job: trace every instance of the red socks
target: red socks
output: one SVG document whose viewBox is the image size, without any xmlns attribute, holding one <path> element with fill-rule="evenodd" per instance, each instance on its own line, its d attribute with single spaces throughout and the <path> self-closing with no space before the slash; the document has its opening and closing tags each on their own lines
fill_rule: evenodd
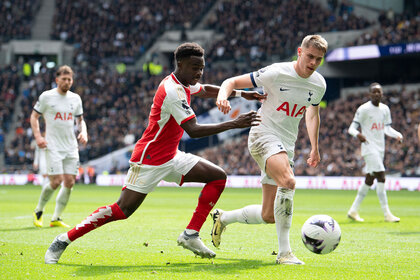
<svg viewBox="0 0 420 280">
<path fill-rule="evenodd" d="M 126 217 L 118 205 L 115 202 L 114 204 L 102 207 L 99 208 L 74 228 L 67 232 L 68 238 L 73 241 L 94 229 L 103 225 L 109 222 L 115 221 L 117 220 L 126 219 Z"/>
<path fill-rule="evenodd" d="M 206 184 L 200 194 L 198 201 L 198 205 L 194 212 L 193 216 L 190 222 L 187 227 L 187 229 L 191 229 L 195 230 L 199 232 L 207 217 L 210 212 L 217 202 L 221 194 L 225 188 L 226 180 L 216 180 Z"/>
</svg>

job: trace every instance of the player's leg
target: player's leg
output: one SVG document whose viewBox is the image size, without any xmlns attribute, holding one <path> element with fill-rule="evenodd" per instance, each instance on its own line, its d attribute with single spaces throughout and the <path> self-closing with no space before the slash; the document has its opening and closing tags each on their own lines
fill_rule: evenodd
<svg viewBox="0 0 420 280">
<path fill-rule="evenodd" d="M 70 226 L 66 224 L 62 221 L 61 216 L 64 210 L 68 203 L 72 190 L 73 184 L 74 186 L 76 176 L 72 174 L 63 174 L 63 179 L 64 177 L 63 183 L 57 195 L 56 200 L 56 204 L 54 213 L 51 219 L 50 226 L 53 227 L 64 227 L 69 228 Z"/>
<path fill-rule="evenodd" d="M 183 233 L 181 233 L 177 240 L 179 245 L 189 250 L 202 257 L 213 258 L 216 254 L 205 246 L 199 237 L 200 230 L 211 210 L 217 202 L 225 187 L 227 175 L 222 168 L 204 159 L 188 154 L 184 154 L 185 158 L 192 156 L 197 160 L 196 164 L 186 173 L 183 179 L 183 182 L 199 182 L 206 183 L 201 192 L 198 199 L 198 204 L 188 225 Z"/>
<path fill-rule="evenodd" d="M 38 221 L 42 219 L 42 215 L 46 204 L 50 199 L 53 193 L 60 185 L 63 181 L 63 162 L 62 164 L 63 156 L 61 154 L 51 150 L 46 150 L 45 156 L 46 166 L 46 171 L 48 175 L 49 179 L 49 183 L 45 184 L 42 189 L 38 204 L 34 212 L 34 224 L 37 226 L 43 226 Z"/>
<path fill-rule="evenodd" d="M 383 171 L 379 172 L 374 172 L 374 176 L 378 179 L 377 180 L 376 190 L 379 201 L 384 214 L 385 221 L 388 222 L 399 222 L 400 218 L 397 217 L 392 214 L 389 208 L 388 203 L 387 196 L 385 188 L 385 173 L 386 172 Z"/>
<path fill-rule="evenodd" d="M 63 212 L 69 201 L 73 186 L 74 186 L 79 166 L 79 159 L 78 154 L 74 155 L 63 155 L 66 156 L 62 161 L 63 170 L 62 173 L 63 179 L 63 183 L 61 188 L 56 198 L 56 203 L 55 210 L 50 223 L 50 227 L 66 227 L 66 228 L 70 227 L 62 221 L 61 216 Z"/>
<path fill-rule="evenodd" d="M 360 206 L 368 192 L 370 188 L 373 184 L 375 177 L 371 174 L 367 173 L 365 177 L 365 182 L 359 188 L 358 192 L 354 201 L 352 205 L 347 214 L 348 217 L 353 220 L 358 222 L 362 222 L 365 220 L 364 219 L 360 217 L 358 212 L 360 208 Z"/>
<path fill-rule="evenodd" d="M 305 264 L 293 255 L 291 249 L 289 239 L 289 234 L 291 226 L 293 213 L 293 199 L 295 191 L 295 187 L 296 181 L 290 163 L 289 158 L 286 152 L 280 152 L 269 157 L 266 162 L 266 173 L 273 181 L 263 179 L 262 183 L 268 186 L 276 184 L 278 185 L 276 197 L 274 203 L 274 216 L 278 238 L 279 246 L 279 250 L 277 258 L 277 263 L 282 264 Z"/>
<path fill-rule="evenodd" d="M 134 213 L 144 200 L 148 192 L 152 191 L 157 184 L 161 179 L 158 174 L 159 169 L 156 169 L 154 174 L 147 171 L 140 173 L 140 165 L 132 164 L 126 176 L 125 185 L 117 202 L 110 205 L 101 207 L 96 210 L 79 224 L 67 232 L 56 237 L 45 254 L 45 263 L 52 264 L 57 263 L 63 252 L 69 244 L 89 232 L 107 223 L 128 218 L 133 213 Z M 145 185 L 141 182 L 148 182 L 149 177 L 153 179 L 149 185 Z"/>
<path fill-rule="evenodd" d="M 274 223 L 274 202 L 276 195 L 277 190 L 277 186 L 267 185 L 262 186 L 263 201 L 262 205 L 249 205 L 239 209 L 228 211 L 224 211 L 220 209 L 215 209 L 212 214 L 213 221 L 213 225 L 211 234 L 212 238 L 212 242 L 215 247 L 219 247 L 221 242 L 221 236 L 227 225 L 234 223 L 257 224 Z"/>
<path fill-rule="evenodd" d="M 79 224 L 72 229 L 65 233 L 58 235 L 54 240 L 48 249 L 45 255 L 45 263 L 49 264 L 53 264 L 57 263 L 62 254 L 68 245 L 72 242 L 93 230 L 111 222 L 128 218 L 140 205 L 143 201 L 147 194 L 144 194 L 124 188 L 122 191 L 119 199 L 116 203 L 106 206 L 101 207 L 96 210 Z"/>
<path fill-rule="evenodd" d="M 42 215 L 44 211 L 45 206 L 50 199 L 53 193 L 54 193 L 54 189 L 51 187 L 49 178 L 47 174 L 44 174 L 43 177 L 42 185 L 42 189 L 37 206 L 36 207 L 33 214 L 34 218 L 34 225 L 38 227 L 42 227 L 43 224 L 43 220 Z"/>
</svg>

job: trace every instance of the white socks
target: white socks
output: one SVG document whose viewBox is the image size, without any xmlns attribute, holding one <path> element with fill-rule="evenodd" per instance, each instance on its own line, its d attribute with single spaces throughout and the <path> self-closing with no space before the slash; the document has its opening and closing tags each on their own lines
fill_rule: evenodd
<svg viewBox="0 0 420 280">
<path fill-rule="evenodd" d="M 386 192 L 385 188 L 385 184 L 383 183 L 378 182 L 376 186 L 376 190 L 379 201 L 382 209 L 385 216 L 391 213 L 390 212 L 388 205 Z"/>
<path fill-rule="evenodd" d="M 34 211 L 36 212 L 43 211 L 47 202 L 48 202 L 55 190 L 51 188 L 50 183 L 47 176 L 47 178 L 43 180 L 43 185 L 41 193 L 38 204 Z"/>
<path fill-rule="evenodd" d="M 54 221 L 58 219 L 61 215 L 67 204 L 69 200 L 70 195 L 72 190 L 71 188 L 67 188 L 63 186 L 61 186 L 61 188 L 56 198 L 56 204 L 55 211 L 53 215 L 51 220 Z"/>
<path fill-rule="evenodd" d="M 365 182 L 359 189 L 356 197 L 349 211 L 350 212 L 358 212 L 358 211 L 363 200 L 367 194 L 369 189 L 372 186 L 368 186 Z"/>
<path fill-rule="evenodd" d="M 252 224 L 258 224 L 265 223 L 263 219 L 261 214 L 262 212 L 262 205 L 250 205 L 243 208 L 231 211 L 225 211 L 221 217 L 221 222 L 225 225 L 226 225 L 237 222 L 241 223 Z"/>
<path fill-rule="evenodd" d="M 291 225 L 293 212 L 293 197 L 295 192 L 294 190 L 278 187 L 275 201 L 274 206 L 274 215 L 279 244 L 279 249 L 278 256 L 280 256 L 290 251 L 291 251 L 289 239 L 289 233 Z"/>
</svg>

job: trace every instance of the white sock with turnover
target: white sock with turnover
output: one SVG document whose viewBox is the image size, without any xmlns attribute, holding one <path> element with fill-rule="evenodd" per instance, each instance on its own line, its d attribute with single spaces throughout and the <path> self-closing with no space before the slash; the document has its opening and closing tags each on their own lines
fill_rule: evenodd
<svg viewBox="0 0 420 280">
<path fill-rule="evenodd" d="M 69 200 L 72 189 L 71 188 L 67 188 L 63 186 L 61 186 L 61 188 L 56 198 L 56 204 L 55 211 L 53 215 L 51 220 L 54 221 L 58 219 L 61 215 L 65 208 Z"/>
<path fill-rule="evenodd" d="M 290 251 L 291 251 L 289 239 L 289 232 L 291 227 L 293 212 L 293 198 L 295 191 L 290 189 L 278 187 L 276 197 L 274 204 L 274 215 L 279 244 L 279 248 L 278 257 L 279 257 Z"/>
<path fill-rule="evenodd" d="M 43 185 L 41 193 L 38 204 L 34 210 L 35 212 L 44 211 L 45 206 L 46 204 L 50 199 L 55 190 L 51 188 L 51 186 L 49 181 L 48 179 L 43 181 Z"/>
<path fill-rule="evenodd" d="M 378 198 L 380 202 L 381 207 L 385 216 L 389 214 L 390 214 L 390 212 L 388 204 L 386 192 L 385 188 L 385 184 L 383 183 L 378 182 L 376 186 L 376 190 Z"/>
<path fill-rule="evenodd" d="M 365 183 L 364 183 L 359 189 L 356 197 L 349 211 L 350 212 L 358 212 L 359 209 L 362 202 L 367 194 L 370 187 L 370 186 Z"/>
<path fill-rule="evenodd" d="M 250 205 L 243 208 L 235 210 L 229 211 L 224 211 L 223 214 L 220 219 L 223 224 L 226 225 L 237 222 L 241 223 L 252 224 L 260 224 L 265 223 L 263 219 L 261 214 L 262 212 L 262 205 Z"/>
</svg>

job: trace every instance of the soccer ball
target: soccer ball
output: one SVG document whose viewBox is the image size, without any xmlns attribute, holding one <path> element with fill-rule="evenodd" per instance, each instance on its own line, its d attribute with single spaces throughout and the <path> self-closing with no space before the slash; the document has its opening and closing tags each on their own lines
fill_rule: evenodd
<svg viewBox="0 0 420 280">
<path fill-rule="evenodd" d="M 327 254 L 333 251 L 338 245 L 340 241 L 341 237 L 341 230 L 339 224 L 331 217 L 327 215 L 314 215 L 307 220 L 302 227 L 302 240 L 307 249 L 314 253 L 319 254 Z"/>
</svg>

